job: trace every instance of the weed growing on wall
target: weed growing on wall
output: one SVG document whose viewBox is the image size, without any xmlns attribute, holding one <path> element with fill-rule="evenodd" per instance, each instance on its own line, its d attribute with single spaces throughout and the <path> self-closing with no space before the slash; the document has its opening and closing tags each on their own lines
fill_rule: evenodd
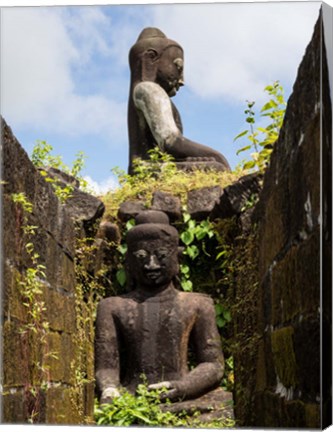
<svg viewBox="0 0 333 432">
<path fill-rule="evenodd" d="M 84 423 L 91 423 L 92 419 L 84 413 L 86 388 L 93 385 L 94 381 L 94 336 L 95 332 L 94 325 L 96 314 L 97 304 L 105 295 L 106 278 L 108 269 L 103 265 L 98 266 L 96 259 L 96 255 L 98 248 L 93 238 L 80 238 L 78 233 L 76 243 L 75 252 L 75 272 L 76 278 L 75 301 L 76 329 L 73 341 L 76 347 L 75 357 L 71 364 L 71 369 L 74 382 L 70 389 L 70 395 L 72 403 L 81 417 L 85 419 Z"/>
<path fill-rule="evenodd" d="M 13 202 L 22 210 L 22 223 L 21 227 L 25 241 L 25 251 L 31 264 L 17 278 L 17 282 L 22 300 L 22 304 L 26 310 L 26 321 L 21 326 L 19 331 L 22 338 L 25 342 L 28 370 L 25 389 L 28 408 L 29 423 L 34 423 L 38 417 L 40 412 L 41 398 L 41 393 L 48 388 L 50 382 L 48 361 L 50 358 L 57 359 L 57 352 L 51 352 L 48 345 L 49 323 L 46 318 L 46 305 L 43 299 L 45 279 L 46 281 L 45 266 L 40 263 L 40 256 L 36 251 L 34 246 L 33 239 L 39 226 L 29 224 L 29 216 L 33 211 L 33 206 L 24 193 L 15 193 L 11 195 Z"/>
<path fill-rule="evenodd" d="M 71 168 L 64 163 L 61 156 L 57 155 L 52 155 L 53 147 L 45 141 L 38 140 L 32 151 L 31 158 L 33 164 L 40 169 L 40 173 L 44 178 L 46 182 L 51 183 L 55 193 L 60 201 L 62 203 L 66 202 L 67 199 L 71 197 L 75 186 L 71 184 L 65 184 L 54 178 L 49 175 L 46 169 L 49 167 L 58 169 L 71 176 L 72 176 L 79 181 L 80 188 L 89 192 L 87 182 L 80 174 L 85 164 L 85 156 L 83 152 L 79 152 L 74 160 Z"/>
<path fill-rule="evenodd" d="M 186 199 L 188 190 L 209 186 L 218 186 L 225 187 L 236 181 L 246 173 L 239 169 L 234 172 L 203 171 L 198 169 L 188 172 L 181 171 L 176 169 L 176 165 L 171 156 L 166 154 L 156 148 L 150 151 L 150 160 L 148 161 L 137 159 L 134 164 L 134 175 L 127 174 L 118 168 L 112 170 L 117 176 L 120 187 L 113 191 L 109 192 L 102 198 L 106 208 L 105 217 L 115 221 L 117 220 L 117 214 L 120 204 L 125 201 L 138 199 L 144 202 L 148 207 L 151 202 L 152 196 L 155 191 L 160 191 L 173 194 L 181 199 L 182 205 L 186 205 Z"/>
<path fill-rule="evenodd" d="M 286 107 L 286 103 L 284 99 L 284 91 L 278 80 L 271 85 L 266 86 L 264 90 L 268 95 L 270 99 L 260 110 L 261 117 L 267 117 L 271 122 L 267 125 L 254 127 L 256 122 L 256 114 L 254 110 L 255 101 L 247 101 L 247 107 L 245 111 L 246 119 L 249 128 L 243 131 L 235 137 L 234 141 L 243 138 L 247 138 L 249 143 L 239 149 L 237 154 L 247 151 L 252 150 L 251 156 L 252 160 L 242 162 L 241 166 L 245 170 L 255 170 L 264 171 L 269 162 L 273 147 L 279 135 L 282 125 Z"/>
</svg>

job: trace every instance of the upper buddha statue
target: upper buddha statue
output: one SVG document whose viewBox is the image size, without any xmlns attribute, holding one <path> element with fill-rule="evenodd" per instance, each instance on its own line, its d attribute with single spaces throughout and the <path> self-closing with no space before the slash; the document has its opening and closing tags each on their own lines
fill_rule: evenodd
<svg viewBox="0 0 333 432">
<path fill-rule="evenodd" d="M 131 74 L 131 80 L 128 107 L 128 127 L 130 148 L 129 161 L 129 173 L 132 173 L 134 158 L 149 159 L 148 151 L 158 146 L 160 150 L 172 155 L 176 162 L 207 162 L 214 162 L 220 171 L 231 169 L 225 157 L 217 151 L 209 147 L 192 141 L 184 136 L 180 114 L 170 98 L 175 96 L 180 87 L 184 85 L 184 77 L 183 73 L 184 63 L 183 48 L 176 42 L 167 38 L 163 32 L 156 28 L 145 28 L 140 34 L 137 41 L 132 47 L 129 54 L 129 59 Z"/>
</svg>

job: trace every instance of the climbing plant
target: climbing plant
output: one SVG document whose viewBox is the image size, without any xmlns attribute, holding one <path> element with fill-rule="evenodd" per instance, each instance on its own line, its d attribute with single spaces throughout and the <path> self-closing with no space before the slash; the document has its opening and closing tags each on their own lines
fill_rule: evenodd
<svg viewBox="0 0 333 432">
<path fill-rule="evenodd" d="M 269 162 L 273 147 L 279 135 L 285 112 L 286 103 L 284 99 L 284 90 L 278 80 L 271 85 L 266 86 L 264 90 L 269 95 L 269 101 L 263 105 L 260 111 L 260 116 L 268 118 L 270 121 L 269 125 L 255 127 L 256 121 L 256 114 L 254 110 L 255 101 L 247 101 L 247 107 L 244 112 L 246 116 L 245 120 L 249 128 L 238 134 L 234 139 L 235 141 L 241 138 L 247 138 L 249 143 L 239 149 L 237 154 L 247 151 L 252 150 L 251 156 L 251 160 L 242 162 L 241 166 L 245 170 L 255 170 L 264 171 Z"/>
<path fill-rule="evenodd" d="M 29 217 L 33 211 L 33 205 L 28 199 L 24 192 L 19 193 L 13 193 L 11 196 L 13 202 L 17 205 L 22 217 L 22 221 L 21 228 L 25 243 L 24 247 L 30 264 L 16 277 L 23 306 L 26 312 L 26 321 L 22 323 L 19 329 L 20 336 L 25 339 L 26 343 L 26 363 L 28 368 L 27 375 L 27 381 L 25 386 L 26 400 L 29 400 L 28 407 L 29 423 L 34 423 L 40 414 L 42 391 L 48 388 L 50 384 L 49 367 L 49 360 L 58 358 L 58 353 L 49 349 L 48 341 L 49 329 L 49 323 L 46 317 L 47 310 L 43 295 L 46 276 L 45 272 L 46 268 L 40 261 L 40 256 L 36 250 L 34 244 L 34 237 L 39 227 L 29 223 Z"/>
</svg>

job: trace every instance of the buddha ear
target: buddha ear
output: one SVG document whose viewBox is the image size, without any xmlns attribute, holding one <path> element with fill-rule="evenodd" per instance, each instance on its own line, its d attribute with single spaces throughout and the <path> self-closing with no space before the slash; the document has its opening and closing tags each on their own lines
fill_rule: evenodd
<svg viewBox="0 0 333 432">
<path fill-rule="evenodd" d="M 158 52 L 154 49 L 150 48 L 143 53 L 142 60 L 142 81 L 152 81 L 154 82 L 156 80 L 157 66 Z"/>
</svg>

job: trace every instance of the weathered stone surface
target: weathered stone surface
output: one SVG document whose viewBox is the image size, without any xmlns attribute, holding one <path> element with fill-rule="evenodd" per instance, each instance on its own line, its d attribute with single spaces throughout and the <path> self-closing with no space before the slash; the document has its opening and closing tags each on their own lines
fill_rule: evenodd
<svg viewBox="0 0 333 432">
<path fill-rule="evenodd" d="M 126 222 L 136 216 L 146 208 L 143 202 L 139 201 L 127 201 L 122 203 L 119 207 L 118 213 L 118 217 L 122 222 Z"/>
<path fill-rule="evenodd" d="M 29 346 L 27 338 L 18 331 L 22 327 L 21 323 L 14 321 L 13 322 L 5 321 L 3 325 L 3 380 L 4 385 L 9 388 L 23 386 L 29 379 L 28 359 L 27 355 L 29 351 Z"/>
<path fill-rule="evenodd" d="M 213 171 L 222 172 L 226 170 L 225 165 L 220 163 L 216 161 L 187 161 L 183 162 L 176 162 L 176 165 L 178 169 L 182 171 L 189 172 L 198 169 L 202 171 Z"/>
<path fill-rule="evenodd" d="M 67 213 L 73 221 L 81 223 L 85 231 L 86 235 L 95 236 L 97 229 L 95 222 L 104 214 L 105 207 L 100 199 L 79 189 L 79 181 L 73 176 L 53 167 L 45 167 L 38 169 L 41 171 L 45 171 L 49 177 L 55 180 L 59 186 L 64 187 L 68 184 L 74 188 L 64 203 L 65 208 Z"/>
<path fill-rule="evenodd" d="M 189 415 L 199 412 L 201 414 L 197 418 L 201 421 L 210 421 L 217 418 L 221 418 L 225 419 L 228 418 L 233 419 L 233 402 L 232 393 L 224 391 L 222 388 L 218 388 L 202 396 L 193 400 L 177 402 L 170 405 L 162 405 L 161 407 L 163 411 L 175 413 L 181 413 L 185 412 Z"/>
<path fill-rule="evenodd" d="M 7 389 L 6 386 L 3 390 L 2 401 L 2 416 L 1 421 L 6 424 L 11 423 L 14 418 L 16 423 L 26 423 L 26 409 L 24 401 L 24 389 Z"/>
<path fill-rule="evenodd" d="M 136 42 L 132 47 L 129 54 L 131 73 L 130 95 L 128 105 L 129 159 L 129 173 L 133 173 L 133 162 L 135 158 L 149 159 L 149 151 L 157 147 L 164 152 L 171 154 L 176 162 L 198 161 L 203 162 L 216 161 L 225 170 L 230 170 L 230 166 L 224 156 L 216 150 L 188 139 L 184 136 L 180 114 L 170 98 L 175 95 L 179 88 L 183 83 L 183 50 L 178 43 L 167 38 L 163 32 L 156 28 L 144 28 L 140 34 Z"/>
<path fill-rule="evenodd" d="M 215 207 L 219 200 L 222 194 L 222 190 L 218 185 L 213 187 L 208 187 L 192 190 L 188 192 L 187 203 L 187 210 L 193 219 L 202 220 L 208 217 L 211 213 Z"/>
<path fill-rule="evenodd" d="M 64 389 L 57 387 L 53 387 L 55 388 L 51 388 L 47 391 L 46 404 L 46 424 L 66 424 L 75 425 L 82 423 L 82 415 L 80 412 L 80 407 L 76 405 L 77 401 L 72 389 Z"/>
<path fill-rule="evenodd" d="M 98 228 L 95 224 L 102 216 L 104 212 L 105 207 L 101 200 L 94 196 L 84 192 L 76 188 L 75 187 L 70 197 L 66 200 L 65 205 L 66 210 L 69 215 L 74 221 L 82 223 L 86 234 L 93 237 L 96 233 Z"/>
<path fill-rule="evenodd" d="M 46 360 L 46 366 L 49 367 L 49 379 L 53 382 L 64 383 L 70 385 L 74 385 L 75 377 L 71 368 L 71 364 L 74 360 L 74 352 L 75 348 L 72 339 L 71 335 L 63 332 L 60 333 L 56 332 L 50 332 L 47 339 L 48 347 L 48 351 L 53 354 Z"/>
<path fill-rule="evenodd" d="M 320 78 L 321 60 L 325 61 L 321 36 L 321 18 L 319 18 L 312 38 L 299 69 L 293 92 L 288 102 L 284 121 L 279 138 L 274 147 L 270 165 L 265 173 L 263 189 L 253 215 L 254 220 L 258 223 L 259 273 L 258 333 L 259 337 L 255 387 L 252 392 L 255 396 L 251 403 L 251 409 L 246 412 L 237 405 L 238 398 L 236 385 L 236 406 L 235 415 L 243 424 L 261 427 L 320 427 L 319 407 L 320 381 L 320 184 L 320 156 L 321 106 L 324 113 L 331 111 L 331 101 L 322 107 L 322 94 L 329 94 L 328 83 Z M 245 378 L 240 369 L 242 365 L 235 363 L 235 377 Z M 242 391 L 252 385 L 250 380 L 237 383 Z"/>
<path fill-rule="evenodd" d="M 74 188 L 79 188 L 80 184 L 80 181 L 73 176 L 59 169 L 52 167 L 41 167 L 40 166 L 39 171 L 43 171 L 47 173 L 47 176 L 57 181 L 57 185 L 58 184 L 62 186 L 69 185 L 76 187 Z"/>
<path fill-rule="evenodd" d="M 75 234 L 74 224 L 65 207 L 61 205 L 51 186 L 35 168 L 7 125 L 2 120 L 3 192 L 3 250 L 4 254 L 3 303 L 3 358 L 4 374 L 2 383 L 5 395 L 4 400 L 2 421 L 10 423 L 27 423 L 33 412 L 37 410 L 38 414 L 34 418 L 34 422 L 47 422 L 47 413 L 52 412 L 54 422 L 60 417 L 62 423 L 84 423 L 84 411 L 91 412 L 93 404 L 93 388 L 87 387 L 86 394 L 79 395 L 74 387 L 75 371 L 71 366 L 78 353 L 74 343 L 76 332 L 75 281 L 74 258 Z M 33 310 L 30 304 L 24 305 L 26 284 L 25 277 L 27 269 L 37 269 L 26 249 L 27 243 L 32 243 L 34 252 L 39 256 L 38 263 L 45 266 L 45 279 L 41 273 L 35 283 L 35 288 L 32 301 L 34 306 L 39 302 L 46 307 L 40 318 L 32 317 Z M 51 400 L 47 396 L 42 385 L 43 381 L 47 381 L 51 387 L 57 386 L 57 412 L 53 412 L 48 404 Z M 24 212 L 22 205 L 13 201 L 12 193 L 23 193 L 32 205 L 32 213 Z M 24 233 L 24 228 L 28 225 L 36 226 L 35 233 L 29 236 Z M 50 327 L 47 344 L 43 339 L 43 325 Z M 74 417 L 71 406 L 74 399 L 79 406 Z M 40 366 L 47 367 L 47 361 L 51 363 L 50 371 L 42 370 Z M 51 358 L 51 349 L 57 353 L 59 359 Z M 91 403 L 91 407 L 85 407 L 84 403 Z M 88 373 L 92 376 L 90 363 Z M 63 403 L 67 404 L 69 408 L 64 409 Z M 36 396 L 33 395 L 32 388 L 36 391 Z"/>
<path fill-rule="evenodd" d="M 106 298 L 100 301 L 97 309 L 95 347 L 95 372 L 98 397 L 101 403 L 110 403 L 121 385 L 133 393 L 142 381 L 142 372 L 151 388 L 168 388 L 163 398 L 175 401 L 186 399 L 194 399 L 207 393 L 218 386 L 224 372 L 220 336 L 216 325 L 214 304 L 209 296 L 197 293 L 180 292 L 175 287 L 176 278 L 179 272 L 179 235 L 176 229 L 168 223 L 168 215 L 159 211 L 149 210 L 139 214 L 136 219 L 136 225 L 128 231 L 126 238 L 127 248 L 126 266 L 134 289 L 127 294 Z M 190 339 L 195 347 L 196 366 L 190 370 L 187 362 Z"/>
<path fill-rule="evenodd" d="M 51 329 L 57 331 L 70 333 L 74 333 L 76 328 L 75 325 L 75 296 L 69 296 L 64 293 L 50 289 L 46 291 L 46 296 L 47 318 Z"/>
<path fill-rule="evenodd" d="M 118 225 L 115 224 L 108 221 L 104 221 L 100 223 L 98 231 L 96 235 L 96 238 L 102 239 L 108 241 L 106 242 L 115 243 L 119 243 L 121 239 L 121 236 L 120 231 Z"/>
<path fill-rule="evenodd" d="M 237 215 L 254 205 L 258 197 L 262 187 L 262 175 L 259 173 L 255 173 L 244 176 L 236 182 L 224 189 L 219 201 L 215 207 L 212 216 L 214 218 L 226 218 Z"/>
<path fill-rule="evenodd" d="M 170 220 L 173 221 L 181 218 L 181 203 L 179 198 L 168 193 L 158 191 L 153 194 L 151 210 L 157 210 L 161 211 L 165 213 L 169 216 Z"/>
</svg>

